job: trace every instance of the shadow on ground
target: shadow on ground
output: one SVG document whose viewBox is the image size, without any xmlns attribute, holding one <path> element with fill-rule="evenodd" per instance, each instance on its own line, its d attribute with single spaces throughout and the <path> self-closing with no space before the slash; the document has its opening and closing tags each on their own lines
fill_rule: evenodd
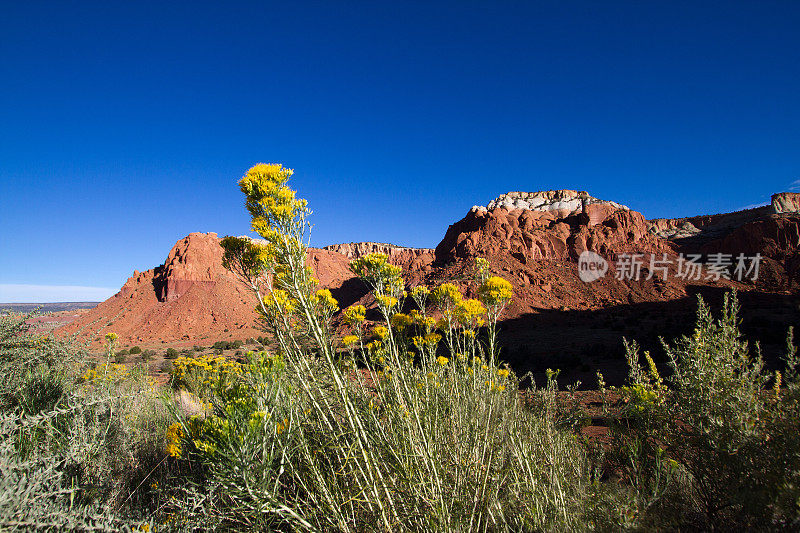
<svg viewBox="0 0 800 533">
<path fill-rule="evenodd" d="M 701 295 L 717 317 L 725 293 L 724 289 L 705 286 L 691 286 L 687 288 L 688 296 L 677 300 L 620 305 L 598 310 L 557 310 L 545 309 L 500 322 L 501 360 L 507 361 L 519 375 L 532 371 L 536 384 L 544 384 L 546 368 L 560 369 L 559 383 L 564 386 L 580 381 L 580 389 L 592 389 L 597 387 L 596 371 L 601 371 L 609 385 L 622 385 L 628 373 L 624 355 L 623 338 L 637 341 L 644 350 L 649 350 L 663 375 L 669 374 L 666 356 L 658 338 L 672 340 L 693 331 L 696 318 L 697 295 Z M 800 295 L 768 293 L 751 291 L 739 293 L 741 332 L 751 347 L 751 354 L 755 354 L 754 344 L 758 342 L 768 368 L 779 368 L 785 351 L 787 331 L 790 326 L 800 326 Z"/>
</svg>

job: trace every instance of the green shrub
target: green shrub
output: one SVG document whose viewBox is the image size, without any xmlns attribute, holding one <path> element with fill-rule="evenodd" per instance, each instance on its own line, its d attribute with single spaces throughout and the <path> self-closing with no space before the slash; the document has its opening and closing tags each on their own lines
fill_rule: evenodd
<svg viewBox="0 0 800 533">
<path fill-rule="evenodd" d="M 143 510 L 157 503 L 150 490 L 138 488 L 149 478 L 151 483 L 164 480 L 164 473 L 157 468 L 163 457 L 163 436 L 169 416 L 165 408 L 168 398 L 159 398 L 154 383 L 138 371 L 129 372 L 124 366 L 108 363 L 91 363 L 86 353 L 66 342 L 30 333 L 23 316 L 0 316 L 0 424 L 0 531 L 29 530 L 127 530 L 145 523 L 152 526 L 151 519 L 142 519 Z M 108 335 L 106 362 L 114 355 L 114 336 Z"/>
<path fill-rule="evenodd" d="M 220 351 L 227 350 L 231 348 L 231 343 L 227 341 L 218 341 L 213 344 L 212 348 L 215 350 Z"/>
<path fill-rule="evenodd" d="M 780 383 L 780 376 L 766 372 L 757 345 L 754 357 L 738 331 L 738 303 L 735 294 L 725 296 L 721 317 L 715 321 L 707 305 L 700 298 L 694 334 L 670 344 L 663 343 L 673 373 L 663 381 L 650 355 L 645 351 L 646 368 L 641 366 L 637 343 L 625 343 L 630 371 L 628 385 L 618 390 L 622 400 L 619 418 L 624 422 L 613 426 L 617 466 L 625 472 L 637 494 L 637 509 L 644 524 L 680 529 L 691 528 L 718 530 L 779 528 L 797 519 L 800 500 L 800 450 L 796 437 L 799 433 L 797 363 L 791 341 L 784 389 L 771 394 L 766 387 L 769 381 Z"/>
<path fill-rule="evenodd" d="M 142 349 L 138 346 L 132 346 L 134 347 L 130 348 L 129 353 L 132 355 L 140 354 L 142 351 Z"/>
<path fill-rule="evenodd" d="M 151 360 L 152 359 L 156 356 L 156 354 L 155 350 L 150 349 L 146 349 L 148 350 L 142 351 L 140 356 L 142 360 L 142 361 L 146 362 Z"/>
<path fill-rule="evenodd" d="M 179 353 L 177 349 L 170 347 L 165 352 L 165 358 L 168 359 L 174 359 L 178 357 Z"/>
</svg>

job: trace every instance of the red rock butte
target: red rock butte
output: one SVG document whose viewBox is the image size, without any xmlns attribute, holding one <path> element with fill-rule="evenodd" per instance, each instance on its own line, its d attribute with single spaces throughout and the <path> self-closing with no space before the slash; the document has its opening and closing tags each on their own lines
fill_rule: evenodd
<svg viewBox="0 0 800 533">
<path fill-rule="evenodd" d="M 513 282 L 516 296 L 504 315 L 511 336 L 519 318 L 550 309 L 599 309 L 642 302 L 665 302 L 687 297 L 689 283 L 676 277 L 629 280 L 610 275 L 590 284 L 579 279 L 576 261 L 583 251 L 592 251 L 609 260 L 612 274 L 618 254 L 634 253 L 676 256 L 681 253 L 762 254 L 761 274 L 757 281 L 697 280 L 690 285 L 779 293 L 796 291 L 800 240 L 800 193 L 773 194 L 771 205 L 739 212 L 674 219 L 646 220 L 642 214 L 616 202 L 600 200 L 583 191 L 555 190 L 534 192 L 508 192 L 484 206 L 472 207 L 463 219 L 451 225 L 435 250 L 368 242 L 340 244 L 308 249 L 308 261 L 322 285 L 331 289 L 343 308 L 357 302 L 372 304 L 365 286 L 348 271 L 348 260 L 375 252 L 387 253 L 390 261 L 402 267 L 408 283 L 434 285 L 445 280 L 463 280 L 469 276 L 475 257 L 486 257 L 495 273 Z M 262 334 L 256 325 L 255 298 L 221 263 L 222 251 L 216 233 L 192 233 L 174 244 L 163 265 L 141 272 L 135 271 L 117 294 L 58 331 L 98 342 L 108 330 L 118 334 L 120 345 L 171 343 L 193 344 L 226 339 L 244 339 Z M 468 295 L 474 290 L 467 282 L 459 281 Z"/>
</svg>

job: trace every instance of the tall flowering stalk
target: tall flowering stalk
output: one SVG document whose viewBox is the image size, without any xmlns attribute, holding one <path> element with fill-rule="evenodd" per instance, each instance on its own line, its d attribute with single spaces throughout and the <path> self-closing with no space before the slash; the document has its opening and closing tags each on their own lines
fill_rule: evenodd
<svg viewBox="0 0 800 533">
<path fill-rule="evenodd" d="M 306 240 L 309 229 L 307 218 L 310 213 L 305 200 L 295 198 L 295 192 L 285 184 L 293 172 L 279 164 L 260 164 L 251 168 L 238 183 L 246 198 L 246 206 L 251 216 L 251 228 L 266 240 L 266 244 L 245 243 L 243 239 L 229 238 L 224 241 L 225 262 L 244 272 L 244 277 L 259 298 L 259 310 L 268 329 L 275 337 L 288 366 L 295 371 L 300 385 L 326 429 L 333 432 L 336 427 L 336 408 L 341 409 L 349 431 L 354 435 L 360 461 L 355 461 L 357 482 L 363 485 L 369 508 L 373 508 L 388 530 L 397 519 L 392 502 L 393 496 L 382 479 L 381 471 L 376 467 L 377 461 L 348 389 L 349 384 L 336 363 L 336 356 L 328 328 L 329 319 L 339 306 L 328 290 L 317 288 L 318 283 L 306 262 Z M 311 360 L 315 356 L 322 357 L 337 394 L 333 397 L 320 396 Z M 328 496 L 327 505 L 335 508 L 340 503 Z M 303 335 L 309 337 L 310 346 L 300 342 Z M 329 496 L 329 492 L 322 490 L 321 494 Z M 264 287 L 268 294 L 261 294 Z"/>
<path fill-rule="evenodd" d="M 563 485 L 544 485 L 540 479 L 574 477 L 574 440 L 554 430 L 553 420 L 537 418 L 521 408 L 516 396 L 517 380 L 511 371 L 497 366 L 496 322 L 512 295 L 509 282 L 489 274 L 488 263 L 478 263 L 478 299 L 465 298 L 455 285 L 407 288 L 401 270 L 380 253 L 353 260 L 349 267 L 370 287 L 380 319 L 370 323 L 365 307 L 357 304 L 341 311 L 331 291 L 319 287 L 306 261 L 309 208 L 286 184 L 293 171 L 277 164 L 253 166 L 239 182 L 254 229 L 265 241 L 228 237 L 223 240 L 225 266 L 238 274 L 256 295 L 263 324 L 274 340 L 275 354 L 252 354 L 239 379 L 247 385 L 226 388 L 221 402 L 217 393 L 215 413 L 204 421 L 196 419 L 172 431 L 173 450 L 202 459 L 219 478 L 225 492 L 221 497 L 235 503 L 238 521 L 269 526 L 286 521 L 297 529 L 422 531 L 544 528 L 555 519 L 566 520 L 565 508 L 575 495 L 567 496 Z M 329 322 L 338 312 L 353 331 L 339 340 L 333 336 Z M 479 340 L 485 328 L 486 344 Z"/>
</svg>

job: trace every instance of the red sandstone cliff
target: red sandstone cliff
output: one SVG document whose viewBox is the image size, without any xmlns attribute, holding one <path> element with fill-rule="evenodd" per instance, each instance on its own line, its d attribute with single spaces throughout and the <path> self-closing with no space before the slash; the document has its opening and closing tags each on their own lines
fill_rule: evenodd
<svg viewBox="0 0 800 533">
<path fill-rule="evenodd" d="M 591 310 L 649 302 L 664 302 L 685 298 L 693 287 L 754 289 L 753 283 L 705 280 L 688 282 L 671 275 L 665 281 L 657 275 L 648 277 L 649 266 L 645 260 L 638 280 L 615 278 L 615 256 L 625 253 L 668 255 L 689 251 L 761 254 L 766 257 L 758 290 L 782 290 L 793 288 L 800 261 L 800 214 L 796 213 L 799 195 L 784 193 L 773 196 L 773 206 L 739 213 L 647 222 L 639 213 L 617 203 L 599 200 L 579 191 L 560 190 L 505 194 L 484 207 L 473 207 L 462 220 L 452 224 L 435 250 L 406 248 L 376 243 L 350 243 L 309 250 L 308 260 L 323 286 L 331 288 L 343 308 L 357 302 L 372 304 L 367 288 L 348 271 L 349 259 L 377 251 L 388 254 L 390 261 L 403 267 L 408 283 L 430 285 L 469 277 L 476 256 L 489 259 L 492 270 L 513 283 L 516 297 L 504 316 L 511 324 L 545 310 Z M 108 330 L 118 333 L 121 345 L 178 341 L 201 344 L 226 338 L 247 338 L 262 333 L 255 327 L 254 296 L 221 264 L 222 252 L 217 234 L 192 233 L 175 244 L 162 266 L 134 274 L 115 295 L 61 330 L 65 334 L 81 333 L 82 338 L 99 341 Z M 582 251 L 591 250 L 610 260 L 607 276 L 590 284 L 580 280 L 576 260 Z M 682 234 L 674 228 L 695 228 Z M 461 282 L 468 292 L 470 284 Z"/>
<path fill-rule="evenodd" d="M 649 233 L 647 222 L 641 214 L 613 202 L 605 202 L 589 196 L 584 192 L 560 190 L 535 193 L 509 193 L 490 203 L 487 208 L 473 207 L 464 219 L 450 226 L 435 252 L 437 264 L 470 257 L 508 252 L 523 262 L 542 260 L 562 260 L 577 259 L 581 252 L 588 250 L 607 256 L 628 252 L 672 252 L 671 247 Z"/>
</svg>

